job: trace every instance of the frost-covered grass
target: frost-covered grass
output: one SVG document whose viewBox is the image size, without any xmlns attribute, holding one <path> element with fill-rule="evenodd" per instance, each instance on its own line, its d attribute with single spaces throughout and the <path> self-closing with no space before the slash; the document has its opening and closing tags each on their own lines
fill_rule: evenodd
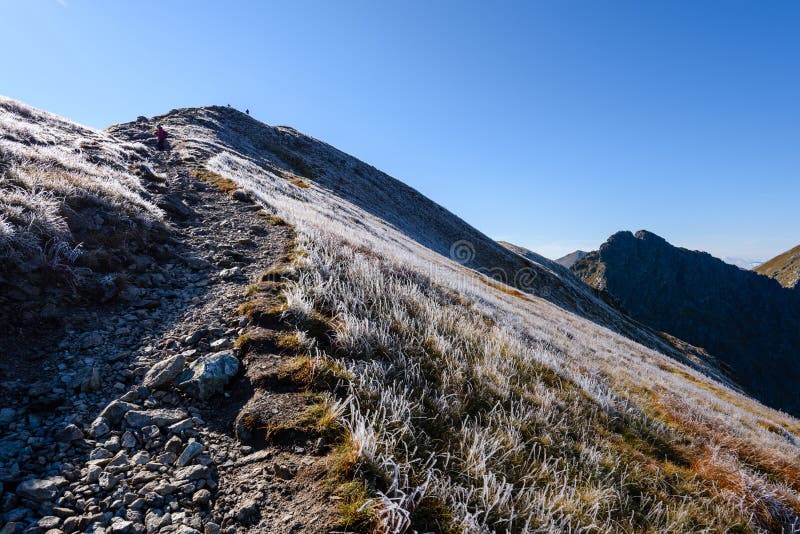
<svg viewBox="0 0 800 534">
<path fill-rule="evenodd" d="M 334 238 L 309 235 L 299 281 L 289 284 L 297 318 L 311 308 L 331 318 L 337 330 L 330 348 L 315 360 L 321 374 L 332 368 L 346 382 L 352 401 L 344 421 L 364 476 L 378 479 L 374 505 L 387 533 L 408 528 L 473 532 L 580 531 L 649 531 L 668 532 L 790 529 L 798 520 L 797 449 L 778 435 L 743 426 L 736 418 L 752 422 L 753 416 L 728 405 L 722 428 L 718 417 L 671 397 L 678 392 L 668 389 L 659 396 L 645 380 L 635 391 L 615 391 L 619 381 L 604 378 L 580 358 L 582 340 L 546 335 L 549 329 L 521 331 L 456 298 L 448 290 L 394 262 L 364 255 Z M 694 403 L 723 402 L 691 387 Z M 662 371 L 659 383 L 677 382 L 672 374 Z M 658 375 L 640 362 L 640 371 Z"/>
<path fill-rule="evenodd" d="M 0 97 L 0 258 L 6 265 L 25 270 L 48 268 L 57 272 L 67 271 L 80 253 L 79 244 L 74 235 L 75 227 L 92 228 L 98 224 L 97 216 L 105 217 L 108 225 L 148 224 L 161 218 L 161 211 L 143 198 L 140 181 L 128 171 L 127 165 L 145 150 L 143 146 L 117 142 L 104 133 L 86 128 L 4 97 Z M 81 217 L 88 208 L 91 213 L 86 220 Z"/>
<path fill-rule="evenodd" d="M 668 356 L 620 335 L 614 314 L 588 321 L 580 307 L 595 305 L 567 275 L 544 278 L 545 262 L 533 273 L 576 300 L 571 303 L 534 296 L 550 285 L 523 294 L 443 256 L 452 243 L 434 242 L 459 233 L 477 240 L 474 230 L 412 197 L 401 203 L 405 190 L 323 148 L 306 151 L 309 160 L 294 167 L 315 169 L 303 178 L 310 187 L 298 188 L 278 170 L 281 162 L 254 140 L 259 135 L 284 135 L 247 122 L 211 126 L 221 113 L 201 110 L 168 119 L 188 154 L 205 153 L 209 169 L 250 191 L 270 212 L 296 226 L 301 242 L 296 281 L 287 283 L 285 315 L 301 327 L 311 319 L 327 318 L 332 334 L 320 336 L 313 345 L 309 375 L 338 379 L 339 387 L 330 388 L 347 407 L 340 420 L 347 430 L 347 454 L 357 475 L 371 484 L 371 516 L 378 520 L 377 532 L 429 531 L 476 532 L 710 532 L 791 531 L 798 526 L 800 479 L 800 421 L 765 407 Z M 408 209 L 418 212 L 405 223 L 401 220 Z M 651 347 L 663 347 L 641 333 Z"/>
</svg>

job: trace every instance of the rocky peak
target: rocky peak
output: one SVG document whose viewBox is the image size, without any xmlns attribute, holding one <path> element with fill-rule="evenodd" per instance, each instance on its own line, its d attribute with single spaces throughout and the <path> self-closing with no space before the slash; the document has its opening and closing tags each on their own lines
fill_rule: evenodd
<svg viewBox="0 0 800 534">
<path fill-rule="evenodd" d="M 774 280 L 730 265 L 706 253 L 673 246 L 656 234 L 642 230 L 635 234 L 626 231 L 615 233 L 595 252 L 590 253 L 573 266 L 572 270 L 589 285 L 609 293 L 634 318 L 655 329 L 666 332 L 707 350 L 730 367 L 736 380 L 744 387 L 766 402 L 780 408 L 798 413 L 800 404 L 790 385 L 800 378 L 800 368 L 797 358 L 800 353 L 800 330 L 797 322 L 800 315 L 800 294 L 782 287 Z"/>
</svg>

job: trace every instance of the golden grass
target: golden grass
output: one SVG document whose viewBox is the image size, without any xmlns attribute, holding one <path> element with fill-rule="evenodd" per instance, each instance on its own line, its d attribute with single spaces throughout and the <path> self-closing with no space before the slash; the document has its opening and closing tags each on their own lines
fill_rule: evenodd
<svg viewBox="0 0 800 534">
<path fill-rule="evenodd" d="M 225 193 L 230 194 L 237 190 L 236 183 L 229 179 L 219 174 L 202 167 L 192 171 L 191 175 L 206 183 L 210 184 Z"/>
<path fill-rule="evenodd" d="M 299 178 L 295 178 L 290 181 L 290 183 L 291 183 L 299 188 L 304 189 L 306 189 L 310 187 L 308 183 L 303 180 Z"/>
</svg>

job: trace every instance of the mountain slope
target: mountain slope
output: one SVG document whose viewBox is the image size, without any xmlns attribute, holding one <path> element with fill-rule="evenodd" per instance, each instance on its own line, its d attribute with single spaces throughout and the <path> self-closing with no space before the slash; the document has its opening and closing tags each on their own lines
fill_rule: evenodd
<svg viewBox="0 0 800 534">
<path fill-rule="evenodd" d="M 251 192 L 262 205 L 296 226 L 302 246 L 295 282 L 286 290 L 286 317 L 314 342 L 318 352 L 303 363 L 323 390 L 331 383 L 347 384 L 338 398 L 343 401 L 347 473 L 355 473 L 378 491 L 363 504 L 385 531 L 463 531 L 477 532 L 572 529 L 668 531 L 789 528 L 798 522 L 796 420 L 768 409 L 664 355 L 616 334 L 624 327 L 644 338 L 653 338 L 592 295 L 555 263 L 511 256 L 454 217 L 391 178 L 325 144 L 287 128 L 267 126 L 229 108 L 177 110 L 159 118 L 173 134 L 175 154 Z M 480 270 L 514 280 L 528 295 L 483 275 Z M 111 128 L 115 135 L 138 135 L 131 125 Z M 532 273 L 533 282 L 518 279 L 517 273 Z M 663 339 L 652 343 L 670 354 Z M 462 251 L 453 245 L 470 242 Z"/>
<path fill-rule="evenodd" d="M 571 268 L 574 264 L 585 256 L 588 252 L 577 250 L 560 258 L 554 261 L 567 268 Z"/>
<path fill-rule="evenodd" d="M 674 247 L 656 235 L 645 231 L 635 233 L 621 232 L 614 235 L 596 252 L 592 252 L 573 266 L 573 271 L 593 287 L 607 291 L 635 318 L 648 325 L 706 349 L 730 367 L 737 382 L 759 398 L 771 405 L 800 414 L 800 402 L 793 386 L 800 378 L 800 327 L 800 297 L 769 279 L 725 263 L 707 254 Z"/>
<path fill-rule="evenodd" d="M 175 150 L 192 161 L 205 162 L 208 169 L 231 178 L 288 218 L 299 220 L 316 231 L 334 234 L 358 247 L 366 247 L 402 261 L 426 273 L 439 270 L 458 278 L 465 291 L 481 293 L 485 286 L 500 283 L 547 300 L 570 312 L 578 314 L 716 377 L 725 380 L 712 360 L 701 357 L 693 350 L 686 353 L 675 349 L 673 345 L 634 324 L 626 317 L 594 295 L 570 272 L 551 260 L 532 253 L 520 255 L 496 242 L 403 183 L 331 146 L 286 127 L 265 125 L 227 106 L 175 110 L 153 120 L 163 122 L 176 137 Z M 136 123 L 111 127 L 109 132 L 134 142 L 151 135 L 140 131 Z"/>
<path fill-rule="evenodd" d="M 756 267 L 754 271 L 774 279 L 787 288 L 796 288 L 800 282 L 800 246 L 798 246 Z"/>
<path fill-rule="evenodd" d="M 41 369 L 14 381 L 12 400 L 0 410 L 0 514 L 11 530 L 113 531 L 360 532 L 595 532 L 787 531 L 800 526 L 800 421 L 765 406 L 701 372 L 660 337 L 620 314 L 560 265 L 537 256 L 507 250 L 399 182 L 325 144 L 285 127 L 270 127 L 227 107 L 184 109 L 110 128 L 103 135 L 111 147 L 141 145 L 139 163 L 153 170 L 141 198 L 166 205 L 164 226 L 174 253 L 130 271 L 131 297 L 75 311 L 78 317 L 60 338 L 43 343 Z M 169 134 L 169 151 L 155 152 L 152 128 L 161 121 Z M 19 347 L 32 348 L 36 339 L 5 332 Z M 46 133 L 51 119 L 31 114 L 32 121 Z M 114 163 L 99 161 L 100 172 L 111 172 Z"/>
<path fill-rule="evenodd" d="M 145 147 L 140 144 L 119 142 L 104 133 L 81 126 L 0 96 L 0 257 L 4 262 L 0 277 L 0 323 L 16 326 L 64 317 L 66 303 L 81 300 L 101 301 L 119 289 L 125 262 L 137 256 L 151 258 L 164 243 L 163 210 L 148 201 L 140 179 L 130 168 L 141 160 Z"/>
</svg>

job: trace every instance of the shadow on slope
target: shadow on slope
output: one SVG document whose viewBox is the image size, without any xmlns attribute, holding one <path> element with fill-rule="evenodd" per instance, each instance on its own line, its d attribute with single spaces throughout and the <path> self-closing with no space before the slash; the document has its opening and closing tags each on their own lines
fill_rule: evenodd
<svg viewBox="0 0 800 534">
<path fill-rule="evenodd" d="M 614 235 L 595 252 L 589 254 L 573 266 L 573 270 L 592 287 L 607 292 L 620 301 L 633 317 L 653 328 L 667 332 L 696 345 L 704 347 L 731 368 L 736 381 L 763 402 L 797 415 L 800 411 L 800 400 L 796 393 L 796 385 L 800 379 L 800 365 L 797 358 L 800 353 L 800 293 L 781 287 L 776 280 L 728 264 L 705 253 L 674 247 L 662 238 L 649 232 L 641 231 L 636 233 L 620 232 Z"/>
</svg>

